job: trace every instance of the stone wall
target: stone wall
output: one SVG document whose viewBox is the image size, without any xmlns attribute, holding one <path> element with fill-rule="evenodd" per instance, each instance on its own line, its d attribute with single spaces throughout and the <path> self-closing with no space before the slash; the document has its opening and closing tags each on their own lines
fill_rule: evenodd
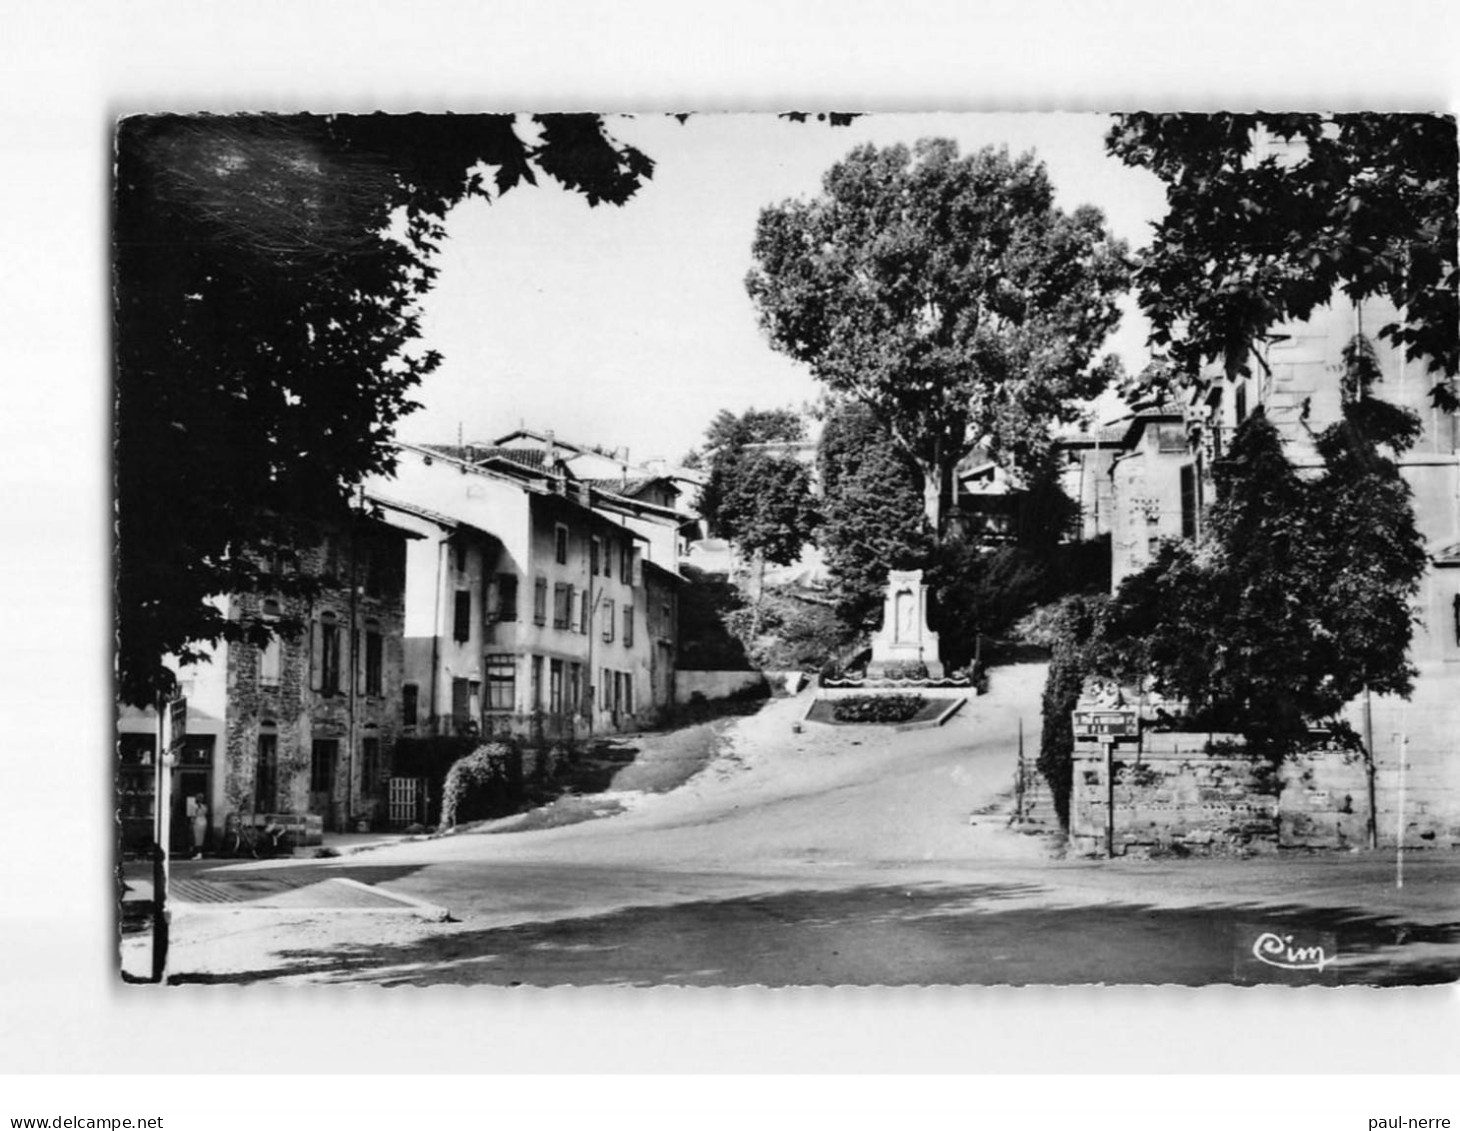
<svg viewBox="0 0 1460 1131">
<path fill-rule="evenodd" d="M 724 699 L 741 692 L 763 687 L 767 681 L 765 675 L 758 671 L 693 671 L 681 669 L 675 673 L 674 682 L 675 702 L 681 704 L 688 704 L 697 693 L 707 700 Z"/>
<path fill-rule="evenodd" d="M 1154 850 L 1201 852 L 1269 852 L 1284 848 L 1351 848 L 1366 846 L 1369 805 L 1366 768 L 1360 755 L 1338 750 L 1323 750 L 1292 758 L 1274 771 L 1263 760 L 1244 757 L 1236 736 L 1147 732 L 1139 739 L 1118 740 L 1113 748 L 1114 782 L 1114 853 Z M 1454 761 L 1417 756 L 1411 751 L 1404 761 L 1402 791 L 1399 761 L 1378 763 L 1376 787 L 1379 846 L 1392 848 L 1401 842 L 1408 848 L 1460 847 L 1460 790 Z M 1070 846 L 1079 854 L 1104 855 L 1108 807 L 1106 758 L 1098 741 L 1076 742 L 1070 818 Z"/>
</svg>

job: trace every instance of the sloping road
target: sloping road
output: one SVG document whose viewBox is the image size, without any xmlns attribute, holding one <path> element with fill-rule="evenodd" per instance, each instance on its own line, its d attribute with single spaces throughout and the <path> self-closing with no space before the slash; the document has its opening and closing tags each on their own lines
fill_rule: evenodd
<svg viewBox="0 0 1460 1131">
<path fill-rule="evenodd" d="M 1381 858 L 1315 857 L 1266 861 L 1055 861 L 1046 840 L 1010 832 L 1000 816 L 969 820 L 1011 788 L 1021 718 L 1031 756 L 1037 747 L 1042 665 L 997 670 L 989 694 L 969 701 L 943 728 L 900 733 L 883 728 L 795 727 L 809 699 L 773 700 L 759 714 L 730 724 L 720 758 L 670 794 L 618 794 L 625 811 L 604 819 L 528 832 L 478 832 L 406 844 L 339 861 L 303 861 L 289 867 L 345 877 L 373 869 L 393 891 L 448 908 L 457 922 L 438 926 L 344 915 L 278 915 L 256 922 L 182 917 L 174 929 L 174 968 L 184 980 L 700 984 L 868 984 L 1138 982 L 1202 984 L 1238 980 L 1447 981 L 1460 976 L 1460 916 L 1455 913 L 1460 866 L 1446 856 L 1411 860 L 1405 891 L 1393 891 L 1390 864 Z M 1269 929 L 1323 939 L 1341 958 L 1316 974 L 1276 973 L 1251 961 L 1251 941 Z M 266 873 L 278 864 L 238 869 Z"/>
</svg>

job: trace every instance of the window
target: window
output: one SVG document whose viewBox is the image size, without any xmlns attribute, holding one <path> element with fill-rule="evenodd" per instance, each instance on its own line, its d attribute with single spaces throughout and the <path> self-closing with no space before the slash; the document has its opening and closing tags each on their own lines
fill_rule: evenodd
<svg viewBox="0 0 1460 1131">
<path fill-rule="evenodd" d="M 1162 423 L 1155 426 L 1158 450 L 1162 453 L 1184 453 L 1187 449 L 1187 443 L 1184 425 L 1177 423 Z"/>
<path fill-rule="evenodd" d="M 567 629 L 571 627 L 572 619 L 572 587 L 564 583 L 554 584 L 553 623 L 555 629 Z"/>
<path fill-rule="evenodd" d="M 282 645 L 278 636 L 274 635 L 260 651 L 259 670 L 259 683 L 264 686 L 277 687 L 281 681 L 281 653 Z M 279 601 L 267 600 L 263 603 L 262 618 L 268 622 L 276 621 L 282 613 Z"/>
<path fill-rule="evenodd" d="M 625 672 L 623 675 L 622 709 L 625 713 L 632 714 L 634 709 L 633 702 L 633 686 L 632 673 Z"/>
<path fill-rule="evenodd" d="M 601 549 L 602 545 L 601 540 L 597 537 L 592 537 L 590 544 L 590 575 L 597 575 L 600 567 Z"/>
<path fill-rule="evenodd" d="M 612 561 L 614 549 L 612 540 L 605 542 L 603 556 L 602 554 L 603 576 L 607 578 L 612 578 Z"/>
<path fill-rule="evenodd" d="M 453 639 L 458 642 L 467 642 L 470 638 L 471 614 L 471 594 L 470 589 L 457 589 L 454 597 Z"/>
<path fill-rule="evenodd" d="M 534 611 L 533 615 L 534 623 L 538 625 L 545 625 L 547 617 L 547 579 L 539 577 L 535 580 L 534 591 Z"/>
<path fill-rule="evenodd" d="M 402 722 L 404 726 L 413 727 L 417 725 L 418 719 L 418 701 L 419 689 L 417 684 L 407 682 L 402 689 Z"/>
<path fill-rule="evenodd" d="M 341 660 L 341 630 L 335 613 L 323 613 L 318 623 L 319 636 L 317 689 L 327 695 L 338 694 L 340 690 Z"/>
<path fill-rule="evenodd" d="M 550 661 L 549 674 L 549 711 L 554 715 L 559 715 L 563 712 L 564 674 L 564 665 L 562 660 L 554 659 Z"/>
<path fill-rule="evenodd" d="M 534 712 L 542 710 L 542 695 L 543 657 L 534 655 L 531 659 L 530 676 L 530 706 Z"/>
<path fill-rule="evenodd" d="M 1180 478 L 1182 538 L 1195 539 L 1197 532 L 1197 507 L 1196 470 L 1194 466 L 1189 464 L 1181 467 Z"/>
<path fill-rule="evenodd" d="M 498 617 L 501 622 L 515 622 L 517 618 L 517 601 L 518 579 L 514 574 L 499 574 L 498 579 L 499 603 Z"/>
<path fill-rule="evenodd" d="M 381 777 L 380 741 L 378 737 L 366 737 L 361 739 L 361 774 L 360 791 L 363 797 L 372 797 L 379 786 Z"/>
<path fill-rule="evenodd" d="M 631 542 L 626 542 L 621 545 L 620 560 L 620 578 L 627 584 L 631 582 L 633 575 L 633 547 Z"/>
<path fill-rule="evenodd" d="M 468 568 L 468 548 L 463 538 L 457 537 L 453 542 L 453 551 L 456 573 L 465 574 Z"/>
<path fill-rule="evenodd" d="M 570 662 L 568 666 L 568 709 L 575 714 L 580 712 L 582 705 L 582 667 L 580 663 Z"/>
<path fill-rule="evenodd" d="M 463 678 L 452 678 L 452 713 L 453 723 L 459 727 L 472 719 L 470 698 L 471 694 L 470 681 Z"/>
<path fill-rule="evenodd" d="M 602 629 L 602 639 L 606 642 L 614 641 L 615 631 L 615 621 L 616 609 L 614 600 L 604 600 L 603 605 L 603 611 L 601 619 Z"/>
<path fill-rule="evenodd" d="M 314 740 L 311 755 L 310 793 L 328 796 L 333 793 L 335 777 L 335 769 L 338 756 L 338 741 L 333 739 Z"/>
<path fill-rule="evenodd" d="M 567 564 L 568 558 L 568 528 L 564 525 L 558 523 L 555 527 L 555 559 L 558 564 Z"/>
<path fill-rule="evenodd" d="M 255 773 L 254 812 L 272 812 L 276 804 L 277 788 L 278 740 L 272 724 L 265 722 L 258 737 Z"/>
<path fill-rule="evenodd" d="M 382 555 L 379 548 L 367 545 L 362 550 L 360 556 L 363 560 L 363 570 L 366 594 L 375 598 L 382 595 Z"/>
<path fill-rule="evenodd" d="M 367 622 L 365 637 L 365 695 L 381 697 L 383 685 L 383 637 L 377 626 L 372 628 L 373 622 Z"/>
<path fill-rule="evenodd" d="M 1247 417 L 1247 390 L 1245 382 L 1237 384 L 1235 396 L 1235 415 L 1236 423 L 1240 424 Z"/>
<path fill-rule="evenodd" d="M 626 647 L 632 647 L 634 642 L 634 605 L 625 605 L 623 611 L 623 642 Z"/>
<path fill-rule="evenodd" d="M 487 706 L 490 711 L 510 711 L 514 708 L 515 696 L 515 657 L 510 654 L 488 654 L 486 658 Z"/>
</svg>

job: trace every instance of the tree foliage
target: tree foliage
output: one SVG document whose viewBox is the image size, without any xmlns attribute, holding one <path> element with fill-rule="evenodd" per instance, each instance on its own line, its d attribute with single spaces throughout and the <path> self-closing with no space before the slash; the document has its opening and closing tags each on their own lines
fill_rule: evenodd
<svg viewBox="0 0 1460 1131">
<path fill-rule="evenodd" d="M 724 511 L 727 501 L 736 491 L 737 478 L 749 454 L 749 445 L 783 442 L 795 442 L 804 439 L 806 432 L 805 421 L 791 409 L 758 410 L 752 407 L 738 416 L 727 409 L 720 410 L 707 428 L 703 445 L 688 455 L 685 465 L 703 470 L 706 477 L 696 505 L 712 536 L 732 537 L 726 529 Z"/>
<path fill-rule="evenodd" d="M 822 494 L 822 523 L 817 536 L 834 589 L 839 612 L 850 626 L 870 627 L 881 607 L 889 569 L 919 567 L 932 547 L 924 515 L 917 472 L 869 407 L 856 401 L 842 400 L 830 406 L 817 448 Z"/>
<path fill-rule="evenodd" d="M 855 397 L 872 408 L 920 473 L 929 522 L 940 535 L 957 462 L 981 439 L 1004 461 L 1019 467 L 1046 448 L 1049 422 L 1071 420 L 1072 400 L 1095 397 L 1106 387 L 1113 362 L 1091 363 L 1118 318 L 1114 299 L 1129 283 L 1125 245 L 1109 236 L 1099 210 L 1084 206 L 1067 215 L 1055 207 L 1046 169 L 1031 153 L 1012 159 L 1006 150 L 989 148 L 961 158 L 954 141 L 927 138 L 913 148 L 860 146 L 825 174 L 820 197 L 767 207 L 759 217 L 747 287 L 773 346 L 807 365 L 833 391 Z"/>
<path fill-rule="evenodd" d="M 1454 117 L 1419 114 L 1131 114 L 1119 115 L 1106 140 L 1109 151 L 1129 165 L 1148 169 L 1166 183 L 1168 209 L 1135 276 L 1142 306 L 1152 324 L 1151 342 L 1186 371 L 1220 360 L 1230 373 L 1246 371 L 1253 347 L 1278 323 L 1305 319 L 1339 290 L 1358 301 L 1378 294 L 1392 301 L 1402 316 L 1378 333 L 1426 362 L 1434 376 L 1437 407 L 1457 408 L 1455 380 L 1460 362 L 1460 273 L 1457 269 L 1457 143 Z"/>
<path fill-rule="evenodd" d="M 1042 723 L 1040 747 L 1036 765 L 1050 787 L 1058 817 L 1062 825 L 1068 826 L 1073 764 L 1073 714 L 1087 675 L 1095 674 L 1104 666 L 1103 626 L 1108 610 L 1108 597 L 1077 595 L 1062 600 L 1053 617 L 1053 645 L 1042 698 Z"/>
<path fill-rule="evenodd" d="M 305 594 L 321 581 L 297 571 L 263 576 L 264 564 L 312 540 L 321 521 L 337 518 L 363 476 L 389 468 L 388 442 L 395 422 L 414 407 L 410 392 L 440 359 L 417 348 L 420 298 L 431 286 L 447 211 L 467 195 L 491 197 L 545 176 L 597 203 L 624 203 L 653 171 L 649 157 L 612 139 L 597 115 L 542 115 L 528 123 L 510 115 L 374 116 L 124 118 L 117 130 L 114 230 L 115 294 L 118 691 L 123 700 L 144 705 L 173 685 L 162 657 L 197 660 L 208 642 L 268 636 L 263 624 L 229 621 L 208 598 L 262 587 Z"/>
<path fill-rule="evenodd" d="M 747 555 L 772 564 L 786 566 L 794 564 L 812 538 L 819 518 L 809 469 L 795 459 L 752 451 L 737 462 L 734 477 L 728 484 L 719 511 L 720 529 Z"/>
</svg>

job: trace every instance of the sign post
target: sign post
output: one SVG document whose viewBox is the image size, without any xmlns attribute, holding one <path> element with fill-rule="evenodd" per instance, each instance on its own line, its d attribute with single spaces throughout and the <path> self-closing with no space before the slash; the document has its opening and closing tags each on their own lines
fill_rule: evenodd
<svg viewBox="0 0 1460 1131">
<path fill-rule="evenodd" d="M 1139 711 L 1127 708 L 1077 709 L 1073 714 L 1073 731 L 1075 739 L 1094 740 L 1100 743 L 1104 759 L 1107 814 L 1105 833 L 1106 858 L 1114 858 L 1114 762 L 1113 751 L 1117 738 L 1137 738 L 1140 732 Z"/>
<path fill-rule="evenodd" d="M 170 702 L 159 701 L 157 751 L 155 761 L 154 798 L 153 935 L 152 980 L 158 983 L 165 983 L 170 932 L 170 913 L 168 902 L 172 796 L 172 769 L 176 764 L 186 736 L 187 700 L 181 697 Z"/>
<path fill-rule="evenodd" d="M 1103 738 L 1101 742 L 1104 754 L 1107 809 L 1107 818 L 1105 834 L 1106 859 L 1114 859 L 1114 827 L 1115 823 L 1114 812 L 1114 760 L 1113 756 L 1114 742 L 1113 738 Z"/>
</svg>

